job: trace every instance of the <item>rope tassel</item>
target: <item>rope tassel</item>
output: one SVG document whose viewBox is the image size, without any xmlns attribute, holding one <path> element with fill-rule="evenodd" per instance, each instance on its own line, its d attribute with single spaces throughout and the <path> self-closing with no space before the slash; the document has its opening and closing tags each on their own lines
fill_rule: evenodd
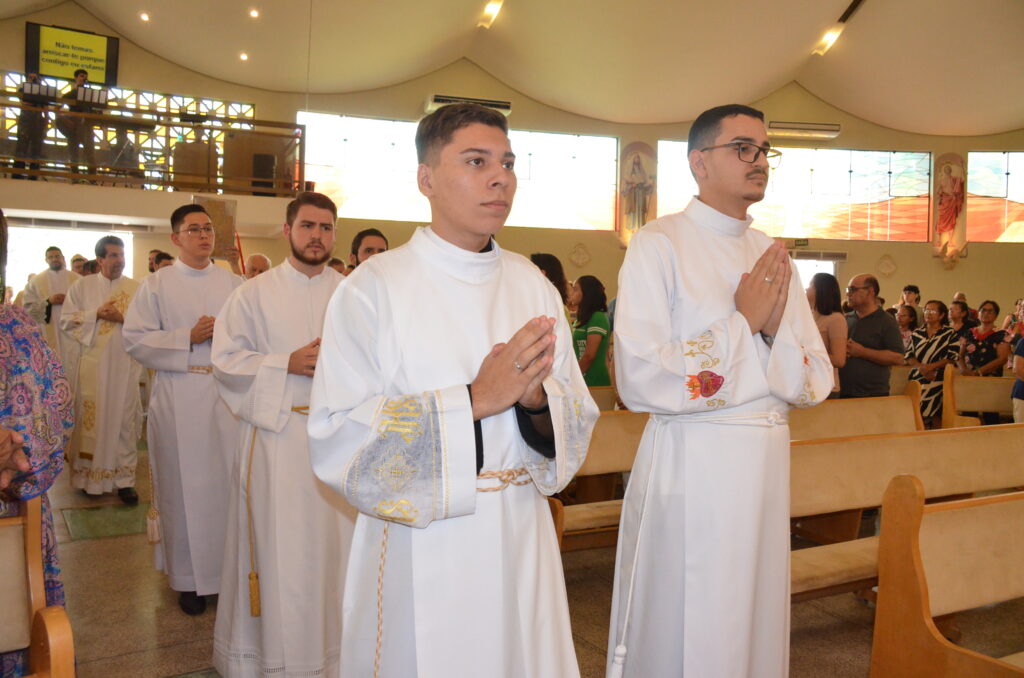
<svg viewBox="0 0 1024 678">
<path fill-rule="evenodd" d="M 248 576 L 249 580 L 249 591 L 250 613 L 252 617 L 261 617 L 261 605 L 260 594 L 259 577 L 258 573 L 251 570 Z"/>
<path fill-rule="evenodd" d="M 615 649 L 612 665 L 608 674 L 608 678 L 623 678 L 624 664 L 627 650 L 624 644 L 618 644 Z"/>
<path fill-rule="evenodd" d="M 159 516 L 159 512 L 152 504 L 146 515 L 146 525 L 147 539 L 149 544 L 154 545 L 160 543 L 161 539 Z"/>
</svg>

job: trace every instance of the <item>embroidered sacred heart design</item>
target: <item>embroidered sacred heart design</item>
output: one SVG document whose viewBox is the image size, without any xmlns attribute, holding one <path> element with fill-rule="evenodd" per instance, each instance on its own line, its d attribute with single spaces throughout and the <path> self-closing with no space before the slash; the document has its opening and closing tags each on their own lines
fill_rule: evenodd
<svg viewBox="0 0 1024 678">
<path fill-rule="evenodd" d="M 688 375 L 687 385 L 686 386 L 690 393 L 690 399 L 695 399 L 699 397 L 709 398 L 718 392 L 724 384 L 724 377 L 708 370 L 704 370 L 695 375 Z"/>
</svg>

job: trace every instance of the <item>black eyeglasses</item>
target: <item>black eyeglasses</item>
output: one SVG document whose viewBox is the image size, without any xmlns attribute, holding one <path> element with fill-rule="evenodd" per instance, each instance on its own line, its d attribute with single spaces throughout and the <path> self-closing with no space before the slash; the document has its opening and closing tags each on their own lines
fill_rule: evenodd
<svg viewBox="0 0 1024 678">
<path fill-rule="evenodd" d="M 763 154 L 771 168 L 776 169 L 780 163 L 782 154 L 781 151 L 767 147 L 762 147 L 746 142 L 730 142 L 728 143 L 699 149 L 703 152 L 720 148 L 732 147 L 736 150 L 738 157 L 741 161 L 752 164 L 756 162 Z"/>
</svg>

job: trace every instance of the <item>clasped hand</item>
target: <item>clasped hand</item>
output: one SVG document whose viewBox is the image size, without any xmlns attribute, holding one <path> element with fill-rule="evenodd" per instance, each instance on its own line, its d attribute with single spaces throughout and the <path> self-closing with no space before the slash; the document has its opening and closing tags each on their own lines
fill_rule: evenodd
<svg viewBox="0 0 1024 678">
<path fill-rule="evenodd" d="M 210 339 L 213 334 L 215 321 L 215 317 L 205 315 L 200 317 L 196 324 L 192 329 L 190 333 L 190 343 L 194 345 L 202 343 Z"/>
<path fill-rule="evenodd" d="M 781 243 L 774 243 L 765 251 L 754 265 L 750 272 L 742 275 L 734 297 L 737 310 L 745 317 L 753 333 L 761 332 L 766 335 L 774 336 L 777 332 L 787 303 L 792 270 L 785 246 Z"/>
<path fill-rule="evenodd" d="M 124 319 L 121 313 L 112 302 L 108 301 L 97 308 L 96 315 L 99 319 L 117 323 L 123 323 Z"/>
<path fill-rule="evenodd" d="M 31 467 L 23 450 L 24 440 L 23 436 L 15 431 L 0 427 L 0 490 L 6 489 L 17 473 L 29 471 Z"/>
<path fill-rule="evenodd" d="M 483 360 L 477 375 L 470 387 L 472 395 L 474 421 L 502 412 L 517 403 L 528 409 L 539 409 L 548 401 L 542 383 L 551 373 L 555 340 L 554 329 L 555 318 L 540 316 L 529 321 L 505 343 L 496 344 Z"/>
<path fill-rule="evenodd" d="M 309 377 L 313 377 L 319 351 L 321 341 L 318 337 L 308 344 L 298 349 L 290 354 L 287 371 L 289 373 Z"/>
</svg>

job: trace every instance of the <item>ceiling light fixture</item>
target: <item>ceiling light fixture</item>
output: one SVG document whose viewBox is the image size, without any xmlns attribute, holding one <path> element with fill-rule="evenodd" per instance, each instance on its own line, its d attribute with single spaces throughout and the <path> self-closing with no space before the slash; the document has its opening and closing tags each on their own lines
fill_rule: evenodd
<svg viewBox="0 0 1024 678">
<path fill-rule="evenodd" d="M 842 33 L 845 26 L 842 23 L 838 23 L 828 29 L 811 54 L 820 55 L 824 55 L 833 45 Z"/>
<path fill-rule="evenodd" d="M 140 19 L 145 22 L 149 22 L 150 18 L 149 14 L 145 12 L 141 12 L 143 13 L 140 13 Z"/>
<path fill-rule="evenodd" d="M 827 30 L 820 41 L 812 51 L 812 55 L 824 55 L 834 44 L 843 32 L 846 24 L 862 3 L 864 0 L 852 0 L 837 22 Z"/>
<path fill-rule="evenodd" d="M 503 0 L 490 0 L 487 4 L 484 10 L 483 16 L 477 26 L 489 29 L 501 10 L 503 4 Z"/>
<path fill-rule="evenodd" d="M 254 8 L 249 11 L 249 13 L 250 17 L 255 19 L 259 18 L 260 14 L 259 10 Z"/>
<path fill-rule="evenodd" d="M 247 61 L 249 58 L 248 54 L 244 52 L 241 52 L 239 56 L 240 60 L 245 61 Z"/>
</svg>

